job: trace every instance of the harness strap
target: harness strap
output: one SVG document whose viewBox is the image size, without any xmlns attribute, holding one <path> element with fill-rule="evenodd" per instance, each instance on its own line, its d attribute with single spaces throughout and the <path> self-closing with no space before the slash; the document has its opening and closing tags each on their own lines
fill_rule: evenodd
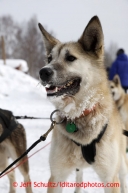
<svg viewBox="0 0 128 193">
<path fill-rule="evenodd" d="M 74 141 L 73 141 L 76 145 L 81 146 L 81 151 L 84 158 L 89 164 L 91 164 L 95 161 L 96 151 L 96 143 L 99 143 L 100 141 L 100 140 L 104 134 L 107 128 L 108 124 L 105 124 L 105 125 L 100 133 L 97 138 L 93 140 L 90 144 L 84 145 L 78 143 Z"/>
<path fill-rule="evenodd" d="M 12 112 L 7 110 L 4 110 L 0 108 L 0 119 L 1 117 L 6 127 L 8 127 L 9 126 L 12 115 Z"/>
<path fill-rule="evenodd" d="M 118 108 L 119 111 L 122 107 L 122 106 L 121 104 Z"/>
<path fill-rule="evenodd" d="M 16 127 L 17 129 L 17 124 L 18 124 L 13 115 L 11 111 L 0 109 L 0 124 L 2 124 L 3 130 L 3 132 L 0 137 L 0 143 L 2 143 L 11 133 Z"/>
<path fill-rule="evenodd" d="M 124 134 L 127 138 L 128 136 L 128 131 L 127 130 L 123 130 L 123 136 Z"/>
</svg>

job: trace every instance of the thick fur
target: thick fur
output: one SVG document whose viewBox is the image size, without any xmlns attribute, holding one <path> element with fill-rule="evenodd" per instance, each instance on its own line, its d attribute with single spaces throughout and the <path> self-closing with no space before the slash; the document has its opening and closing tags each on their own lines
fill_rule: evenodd
<svg viewBox="0 0 128 193">
<path fill-rule="evenodd" d="M 66 130 L 66 123 L 64 122 L 61 124 L 57 125 L 53 131 L 52 141 L 50 155 L 50 160 L 51 176 L 49 181 L 54 182 L 66 181 L 67 178 L 70 173 L 77 168 L 80 168 L 80 175 L 78 171 L 77 182 L 82 182 L 82 169 L 87 167 L 92 166 L 101 179 L 105 183 L 110 183 L 119 182 L 119 173 L 120 175 L 120 180 L 123 193 L 127 192 L 125 181 L 125 178 L 128 170 L 125 150 L 126 146 L 125 137 L 121 134 L 124 127 L 114 103 L 111 95 L 103 62 L 104 58 L 104 44 L 102 28 L 99 20 L 97 16 L 96 16 L 91 19 L 79 40 L 75 42 L 62 43 L 53 37 L 45 30 L 41 24 L 38 24 L 42 33 L 48 57 L 48 64 L 40 70 L 40 80 L 43 85 L 51 84 L 56 86 L 63 85 L 68 81 L 77 77 L 81 78 L 80 88 L 74 95 L 66 93 L 60 96 L 50 96 L 49 98 L 51 101 L 60 112 L 57 117 L 57 120 L 61 120 L 65 116 L 69 121 L 74 121 L 79 131 L 72 133 L 68 133 Z M 85 145 L 90 144 L 100 133 L 103 127 L 107 123 L 108 125 L 107 130 L 106 130 L 99 143 L 96 144 L 96 151 L 95 162 L 90 165 L 86 162 L 82 155 L 80 147 L 76 145 L 73 141 Z M 105 193 L 121 193 L 120 187 L 118 188 L 110 187 L 112 188 L 105 188 Z M 48 188 L 48 193 L 62 193 L 62 187 L 57 187 L 55 188 Z M 42 71 L 46 70 L 46 68 L 50 69 L 50 75 L 48 80 L 42 76 Z M 81 116 L 82 112 L 86 109 L 92 110 L 87 116 Z M 67 54 L 75 57 L 75 60 L 69 62 L 66 58 Z M 80 188 L 76 189 L 76 193 L 81 193 Z"/>
<path fill-rule="evenodd" d="M 8 160 L 9 157 L 15 160 L 23 154 L 26 150 L 26 135 L 24 127 L 20 124 L 18 122 L 17 128 L 14 130 L 13 131 L 10 136 L 5 139 L 0 145 L 0 171 L 2 171 L 9 165 Z M 22 164 L 18 167 L 24 178 L 24 182 L 29 182 L 31 181 L 29 175 L 29 168 L 28 161 L 27 161 L 23 164 Z M 13 169 L 13 171 L 7 174 L 9 179 L 10 187 L 9 193 L 14 193 L 16 192 L 16 188 L 13 186 L 13 182 L 16 182 L 14 171 Z M 31 187 L 26 187 L 26 193 L 32 193 L 32 191 Z M 0 136 L 3 132 L 3 128 L 1 123 L 0 126 Z M 24 157 L 24 158 L 19 161 L 22 162 L 22 160 L 27 159 L 27 156 Z"/>
<path fill-rule="evenodd" d="M 119 111 L 125 125 L 125 128 L 128 132 L 128 93 L 127 95 L 121 85 L 120 79 L 118 75 L 115 75 L 112 81 L 110 81 L 110 87 L 112 94 L 114 100 Z M 128 147 L 128 139 L 127 141 L 127 149 Z"/>
</svg>

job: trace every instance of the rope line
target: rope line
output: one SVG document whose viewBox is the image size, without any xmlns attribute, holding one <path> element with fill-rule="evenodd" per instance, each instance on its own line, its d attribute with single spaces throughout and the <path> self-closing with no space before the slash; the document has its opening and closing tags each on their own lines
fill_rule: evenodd
<svg viewBox="0 0 128 193">
<path fill-rule="evenodd" d="M 44 146 L 36 151 L 25 159 L 14 167 L 7 172 L 1 176 L 0 177 L 1 179 L 3 177 L 18 167 L 24 163 L 30 158 L 37 153 L 49 145 L 51 142 L 50 142 Z M 7 168 L 6 167 L 6 169 L 7 169 Z"/>
<path fill-rule="evenodd" d="M 13 116 L 17 119 L 48 119 L 50 118 L 44 117 L 31 117 L 24 115 L 26 116 Z"/>
<path fill-rule="evenodd" d="M 6 168 L 5 167 L 4 171 L 1 172 L 0 175 L 1 176 L 15 164 L 21 159 L 28 154 L 28 152 L 32 150 L 36 145 L 42 141 L 45 141 L 48 135 L 52 130 L 53 129 L 54 129 L 56 122 L 54 121 L 52 121 L 50 127 L 47 131 L 46 133 L 41 136 L 40 137 L 40 138 L 31 145 L 24 153 L 13 162 Z"/>
</svg>

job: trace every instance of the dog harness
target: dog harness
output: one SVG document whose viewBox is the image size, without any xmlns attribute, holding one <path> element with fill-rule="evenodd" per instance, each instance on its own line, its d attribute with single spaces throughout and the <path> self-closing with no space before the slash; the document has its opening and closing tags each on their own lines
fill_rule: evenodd
<svg viewBox="0 0 128 193">
<path fill-rule="evenodd" d="M 96 150 L 96 143 L 99 143 L 100 141 L 100 140 L 104 134 L 107 128 L 108 124 L 105 124 L 105 125 L 100 133 L 97 138 L 93 140 L 90 144 L 84 145 L 78 143 L 73 140 L 73 142 L 77 145 L 81 147 L 81 151 L 84 158 L 89 164 L 93 164 L 91 163 L 95 162 Z"/>
<path fill-rule="evenodd" d="M 96 151 L 96 143 L 99 143 L 107 128 L 107 125 L 109 124 L 105 124 L 102 129 L 100 133 L 97 137 L 97 138 L 93 140 L 90 144 L 84 145 L 78 143 L 73 140 L 72 141 L 77 145 L 81 147 L 81 151 L 84 158 L 89 164 L 91 164 L 95 161 Z M 75 123 L 69 122 L 66 125 L 66 131 L 70 133 L 77 132 L 79 130 L 76 126 Z M 79 118 L 86 116 L 95 110 L 95 109 L 97 105 L 96 103 L 92 109 L 88 110 L 89 109 L 84 110 L 82 114 L 81 114 Z M 76 119 L 78 119 L 77 117 Z"/>
<path fill-rule="evenodd" d="M 0 137 L 0 143 L 4 141 L 12 132 L 13 130 L 17 128 L 18 123 L 13 115 L 13 113 L 11 111 L 7 110 L 0 109 L 0 125 L 2 125 L 3 132 Z"/>
</svg>

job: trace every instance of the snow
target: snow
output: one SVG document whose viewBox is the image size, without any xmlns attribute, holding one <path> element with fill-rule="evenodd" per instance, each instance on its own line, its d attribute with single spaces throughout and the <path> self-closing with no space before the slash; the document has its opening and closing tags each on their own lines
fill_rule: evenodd
<svg viewBox="0 0 128 193">
<path fill-rule="evenodd" d="M 20 70 L 23 72 L 28 72 L 28 66 L 26 61 L 21 59 L 6 59 L 6 65 L 11 67 L 14 68 L 20 67 Z M 3 64 L 4 64 L 4 62 L 1 58 L 0 60 L 0 65 Z"/>
<path fill-rule="evenodd" d="M 54 109 L 51 103 L 47 100 L 46 95 L 44 88 L 40 85 L 38 81 L 27 75 L 8 66 L 0 64 L 0 86 L 1 84 L 0 93 L 0 108 L 11 110 L 15 116 L 25 115 L 29 116 L 49 118 L 51 113 Z M 36 153 L 36 154 L 29 158 L 30 170 L 30 175 L 32 184 L 32 188 L 34 193 L 46 193 L 46 188 L 38 187 L 34 187 L 33 182 L 41 183 L 39 182 L 47 183 L 50 176 L 49 162 L 48 160 L 49 158 L 50 144 L 48 144 L 51 140 L 52 133 L 50 133 L 46 141 L 42 142 L 35 147 L 27 156 L 30 156 L 39 149 L 40 151 Z M 26 130 L 27 138 L 27 146 L 30 147 L 37 139 L 49 129 L 51 123 L 49 119 L 42 119 L 36 120 L 29 119 L 25 120 L 17 120 L 23 124 Z M 90 168 L 84 170 L 84 183 L 91 182 L 89 183 L 96 182 L 101 183 L 96 173 Z M 9 192 L 9 184 L 7 176 L 0 179 L 0 192 L 5 193 Z M 104 193 L 104 190 L 101 188 L 86 188 L 82 190 L 82 193 Z M 16 181 L 19 185 L 22 181 L 23 183 L 23 178 L 21 174 L 18 169 L 15 169 L 16 175 Z M 67 180 L 67 182 L 75 182 L 75 171 L 71 173 L 71 174 Z M 63 193 L 70 193 L 75 190 L 72 188 L 64 188 Z M 18 193 L 25 193 L 25 189 L 17 186 L 16 191 Z M 48 146 L 40 150 L 40 149 L 46 145 Z M 12 161 L 10 159 L 10 164 Z M 127 180 L 128 182 L 128 177 Z"/>
</svg>

